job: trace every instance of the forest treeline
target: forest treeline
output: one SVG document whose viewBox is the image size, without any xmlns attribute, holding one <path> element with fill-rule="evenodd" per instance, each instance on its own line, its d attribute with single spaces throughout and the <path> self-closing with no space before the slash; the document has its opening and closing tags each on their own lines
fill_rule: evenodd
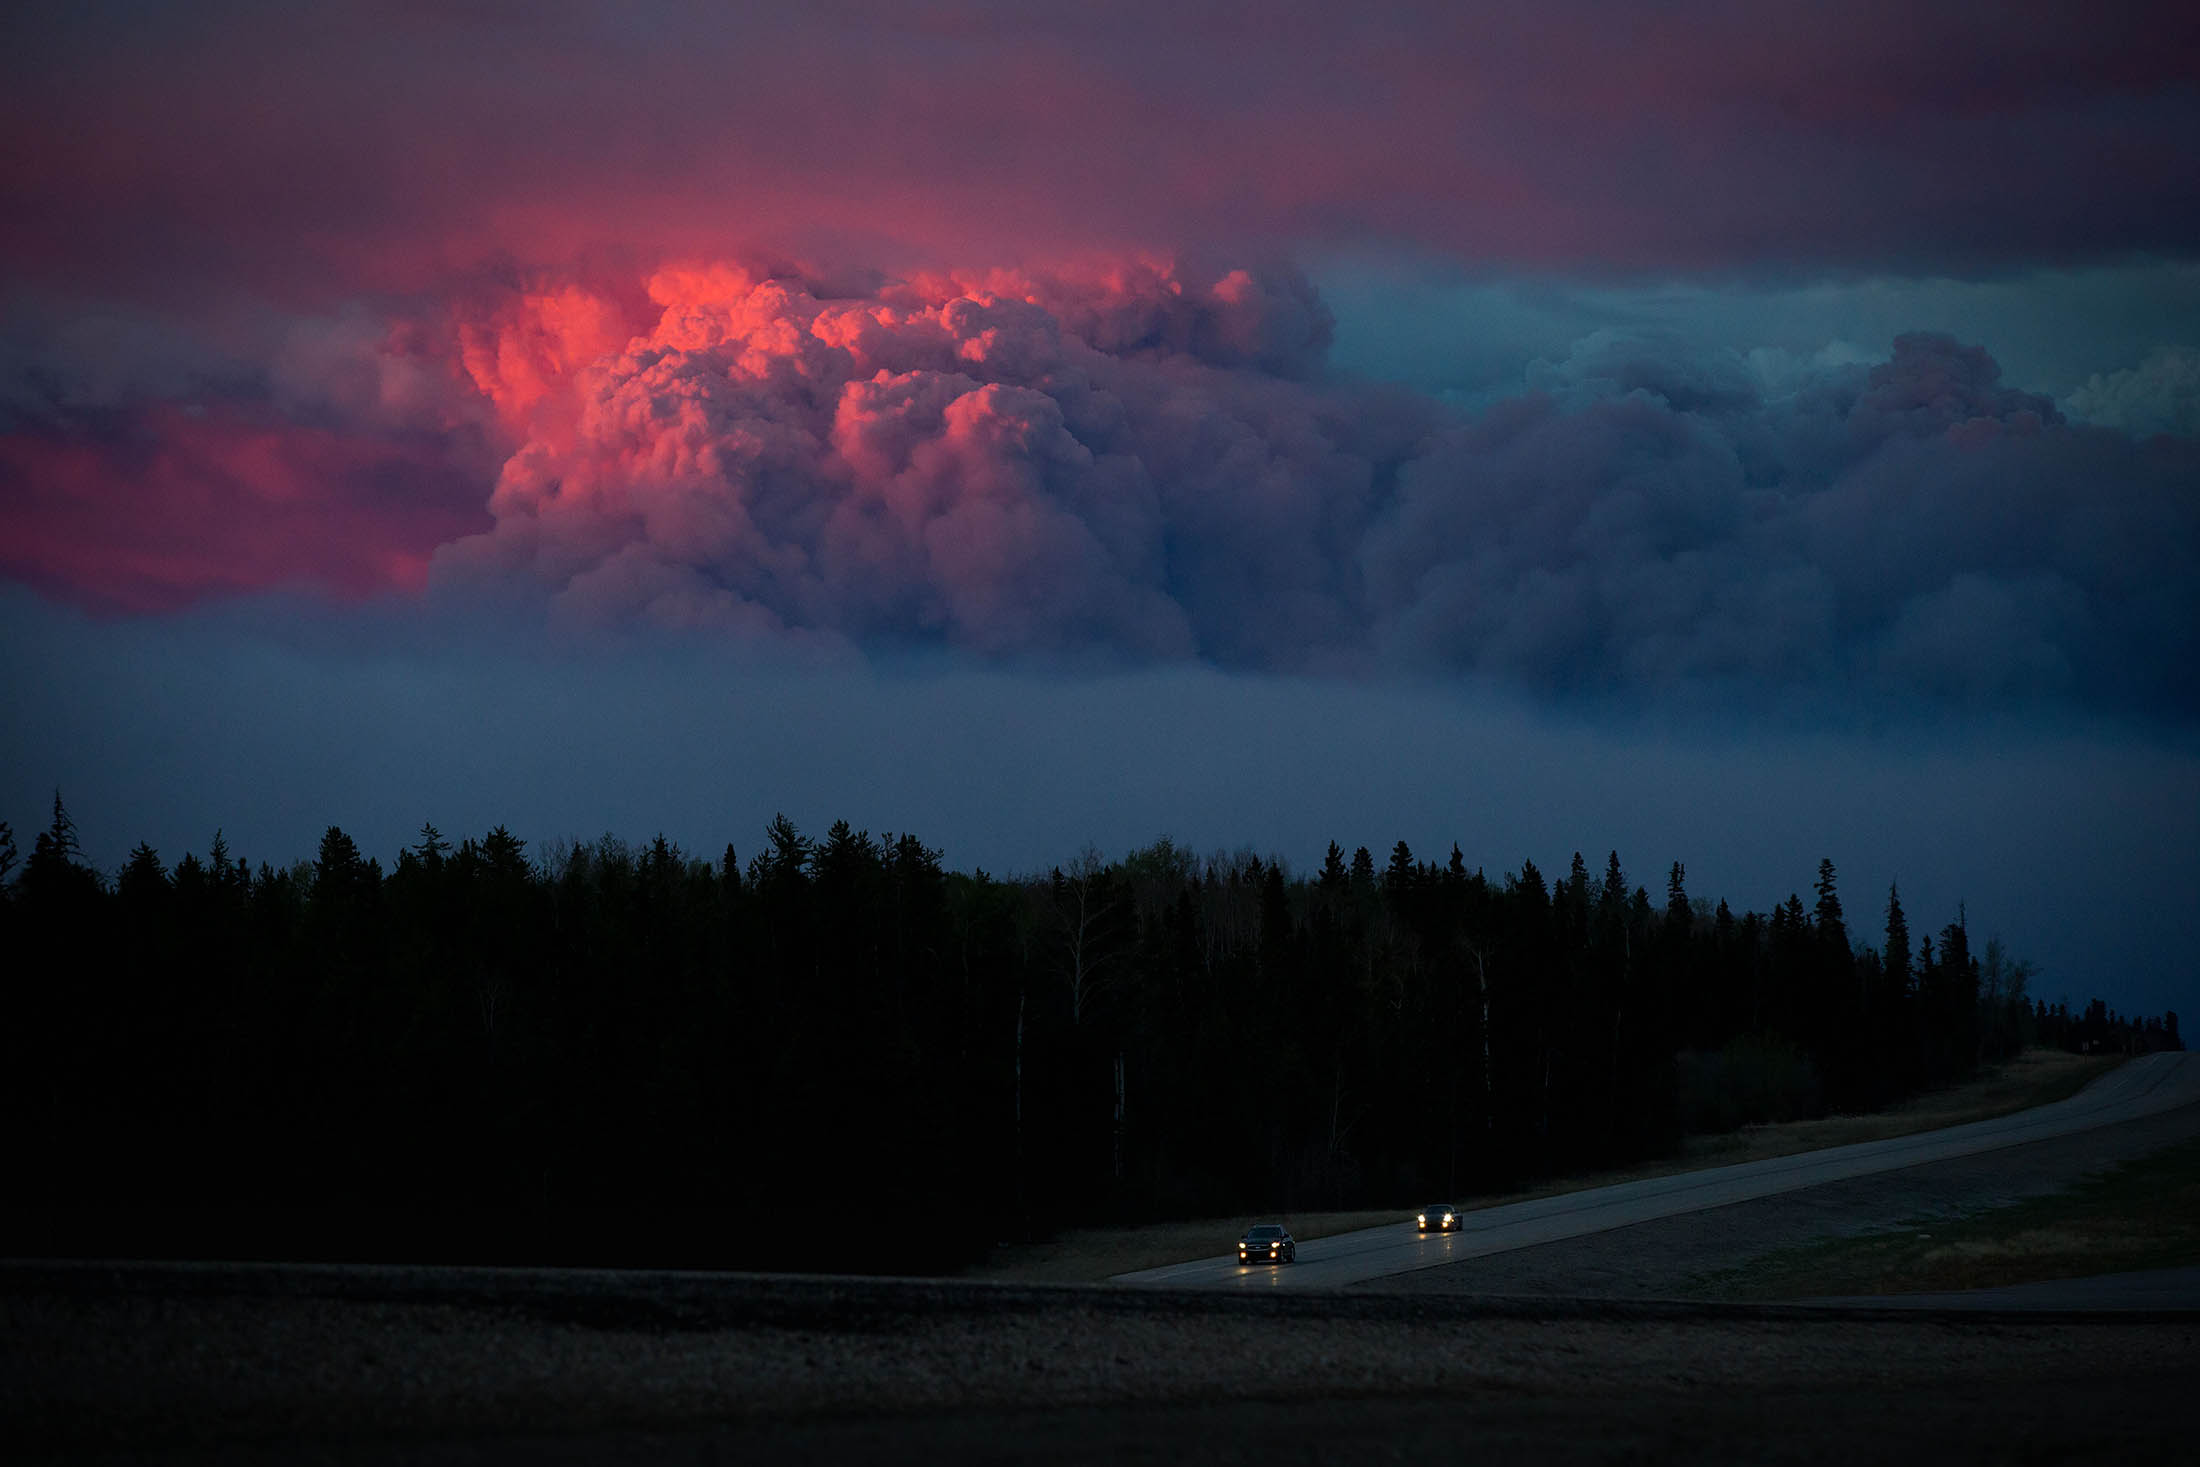
<svg viewBox="0 0 2200 1467">
<path fill-rule="evenodd" d="M 1082 1221 L 1408 1204 L 1671 1151 L 1684 1132 L 1888 1103 L 2039 1043 L 2083 1050 L 2181 1048 L 2175 1013 L 2142 1020 L 2033 999 L 2031 967 L 1953 921 L 1914 933 L 1895 889 L 1874 902 L 1869 938 L 1852 929 L 1829 861 L 1810 890 L 1763 914 L 1696 897 L 1676 861 L 1657 900 L 1611 856 L 1546 877 L 1531 861 L 1493 881 L 1463 858 L 1331 849 L 1311 876 L 1247 853 L 1199 857 L 1165 839 L 1111 861 L 1092 851 L 1036 877 L 953 872 L 915 835 L 870 836 L 841 822 L 815 840 L 779 817 L 749 857 L 700 858 L 666 841 L 527 844 L 502 827 L 454 842 L 430 826 L 386 868 L 331 826 L 312 861 L 254 867 L 221 838 L 170 865 L 142 843 L 111 876 L 87 864 L 61 799 L 24 859 L 0 824 L 0 949 L 12 953 L 0 1094 L 14 1133 L 15 1251 L 205 1251 L 800 1267 L 950 1268 L 1002 1240 Z"/>
</svg>

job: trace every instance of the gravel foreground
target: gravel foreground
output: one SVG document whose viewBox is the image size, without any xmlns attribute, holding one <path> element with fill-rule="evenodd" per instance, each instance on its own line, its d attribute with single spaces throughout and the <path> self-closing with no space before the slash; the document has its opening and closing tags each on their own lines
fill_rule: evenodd
<svg viewBox="0 0 2200 1467">
<path fill-rule="evenodd" d="M 15 1462 L 410 1462 L 1357 1461 L 1439 1452 L 1497 1461 L 2168 1461 L 2194 1461 L 2190 1404 L 2200 1393 L 2200 1312 L 2010 1318 L 1964 1313 L 1359 1294 L 1225 1296 L 1119 1289 L 728 1275 L 226 1266 L 0 1266 L 0 1448 Z"/>
</svg>

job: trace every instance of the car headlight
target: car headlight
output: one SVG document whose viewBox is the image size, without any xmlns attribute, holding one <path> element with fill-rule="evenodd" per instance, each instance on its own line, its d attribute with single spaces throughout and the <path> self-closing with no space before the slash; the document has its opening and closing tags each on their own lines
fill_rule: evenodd
<svg viewBox="0 0 2200 1467">
<path fill-rule="evenodd" d="M 1447 1212 L 1443 1216 L 1442 1221 L 1448 1224 L 1454 1221 L 1454 1214 Z"/>
</svg>

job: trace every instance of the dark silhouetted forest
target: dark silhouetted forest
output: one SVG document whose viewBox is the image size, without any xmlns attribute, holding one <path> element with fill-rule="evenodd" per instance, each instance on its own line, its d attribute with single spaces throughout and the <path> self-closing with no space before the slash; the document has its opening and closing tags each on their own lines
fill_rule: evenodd
<svg viewBox="0 0 2200 1467">
<path fill-rule="evenodd" d="M 3 1094 L 13 1137 L 7 1251 L 248 1254 L 890 1269 L 945 1268 L 1067 1222 L 1413 1203 L 1669 1152 L 1685 1131 L 1883 1105 L 2039 1043 L 2087 1050 L 2181 1048 L 2175 1014 L 2145 1021 L 2034 1000 L 2030 967 L 1953 920 L 1915 930 L 1892 889 L 1852 921 L 1831 866 L 1768 914 L 1693 895 L 1677 862 L 1649 890 L 1611 857 L 1548 875 L 1529 862 L 1493 880 L 1462 857 L 1338 850 L 1306 877 L 1247 853 L 1201 858 L 1165 840 L 1112 861 L 1091 851 L 1036 878 L 953 872 L 915 835 L 872 837 L 841 822 L 815 840 L 781 817 L 752 851 L 701 858 L 661 839 L 530 845 L 503 828 L 455 841 L 430 826 L 387 867 L 331 826 L 311 861 L 255 866 L 221 839 L 170 864 L 142 843 L 112 875 L 88 866 L 61 799 L 26 859 L 0 824 L 0 947 L 8 962 Z"/>
</svg>

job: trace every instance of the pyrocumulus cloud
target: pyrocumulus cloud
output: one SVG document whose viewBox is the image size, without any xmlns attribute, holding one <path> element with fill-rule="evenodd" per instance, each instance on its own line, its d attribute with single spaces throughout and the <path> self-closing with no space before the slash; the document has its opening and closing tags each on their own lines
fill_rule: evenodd
<svg viewBox="0 0 2200 1467">
<path fill-rule="evenodd" d="M 1398 665 L 1583 695 L 1850 689 L 1971 705 L 2081 701 L 2149 712 L 2190 711 L 2192 658 L 2199 446 L 2187 437 L 2142 441 L 2065 419 L 2049 399 L 2006 386 L 1987 352 L 1941 336 L 1905 335 L 1878 364 L 1821 366 L 1772 381 L 1743 358 L 1666 339 L 1592 335 L 1566 361 L 1536 365 L 1526 391 L 1462 422 L 1426 400 L 1323 380 L 1326 314 L 1300 279 L 1235 271 L 1209 281 L 1146 262 L 1064 279 L 1008 273 L 932 278 L 835 300 L 731 266 L 661 271 L 649 285 L 655 320 L 620 345 L 612 304 L 570 292 L 523 295 L 469 328 L 467 360 L 480 387 L 524 434 L 490 500 L 496 527 L 443 552 L 446 579 L 544 586 L 569 618 L 722 626 L 734 635 L 818 637 L 868 647 L 934 643 L 987 655 L 1094 654 L 1264 669 Z"/>
</svg>

